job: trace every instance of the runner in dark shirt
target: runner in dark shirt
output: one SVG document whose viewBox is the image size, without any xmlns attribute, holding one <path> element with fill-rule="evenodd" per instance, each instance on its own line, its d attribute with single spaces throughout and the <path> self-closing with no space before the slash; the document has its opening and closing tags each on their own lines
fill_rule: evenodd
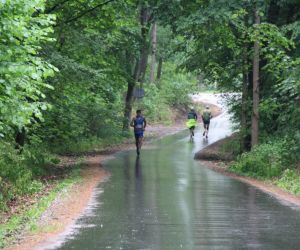
<svg viewBox="0 0 300 250">
<path fill-rule="evenodd" d="M 202 116 L 202 117 L 204 128 L 203 136 L 207 136 L 205 137 L 208 138 L 208 134 L 210 122 L 210 120 L 212 117 L 209 107 L 210 106 L 206 106 L 206 108 L 203 113 Z"/>
<path fill-rule="evenodd" d="M 133 118 L 130 124 L 134 129 L 135 140 L 136 144 L 137 155 L 139 156 L 143 141 L 144 133 L 146 126 L 147 125 L 146 120 L 142 115 L 142 114 L 141 110 L 137 110 L 136 113 L 136 117 Z"/>
</svg>

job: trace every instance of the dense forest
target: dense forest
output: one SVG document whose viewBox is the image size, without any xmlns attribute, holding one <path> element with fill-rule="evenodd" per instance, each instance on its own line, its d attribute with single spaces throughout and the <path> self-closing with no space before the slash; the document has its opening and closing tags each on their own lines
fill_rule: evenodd
<svg viewBox="0 0 300 250">
<path fill-rule="evenodd" d="M 288 178 L 294 192 L 300 193 L 300 186 L 296 184 L 298 179 L 297 164 L 300 159 L 300 70 L 300 4 L 298 0 L 241 1 L 233 0 L 224 1 L 218 0 L 129 0 L 125 1 L 111 0 L 1 0 L 0 5 L 0 137 L 0 208 L 5 209 L 7 202 L 20 195 L 37 192 L 44 187 L 40 177 L 46 174 L 48 166 L 57 162 L 56 154 L 77 153 L 120 141 L 128 136 L 130 118 L 136 107 L 142 108 L 150 121 L 167 122 L 174 107 L 186 106 L 190 104 L 189 94 L 199 90 L 199 86 L 217 86 L 218 92 L 235 92 L 228 103 L 239 132 L 238 138 L 234 143 L 238 160 L 230 167 L 234 171 L 254 176 Z M 138 98 L 137 93 L 142 89 L 146 90 L 144 98 Z"/>
<path fill-rule="evenodd" d="M 230 98 L 229 105 L 239 132 L 238 140 L 230 146 L 234 148 L 237 155 L 237 161 L 231 165 L 231 170 L 239 173 L 262 178 L 278 178 L 278 184 L 292 192 L 300 193 L 298 171 L 300 156 L 300 122 L 299 117 L 300 107 L 299 92 L 300 88 L 299 75 L 299 60 L 300 46 L 299 42 L 300 22 L 299 1 L 289 1 L 272 0 L 268 1 L 183 1 L 164 2 L 160 6 L 160 10 L 163 14 L 163 23 L 171 25 L 173 32 L 182 39 L 179 47 L 185 58 L 183 64 L 186 69 L 202 75 L 206 82 L 217 84 L 219 91 L 239 93 L 234 97 Z"/>
</svg>

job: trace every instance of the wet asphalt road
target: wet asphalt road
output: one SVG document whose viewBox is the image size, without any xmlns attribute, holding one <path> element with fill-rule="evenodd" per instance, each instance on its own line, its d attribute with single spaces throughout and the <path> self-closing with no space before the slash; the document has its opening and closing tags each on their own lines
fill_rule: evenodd
<svg viewBox="0 0 300 250">
<path fill-rule="evenodd" d="M 141 249 L 158 249 L 162 250 L 189 249 L 300 249 L 300 211 L 298 207 L 294 207 L 283 204 L 271 196 L 251 186 L 215 172 L 193 160 L 194 153 L 209 144 L 231 133 L 227 115 L 224 114 L 212 121 L 210 134 L 208 141 L 203 139 L 199 129 L 196 133 L 195 143 L 188 143 L 188 131 L 171 136 L 154 143 L 152 148 L 143 150 L 140 158 L 136 158 L 135 151 L 130 151 L 117 154 L 116 158 L 105 162 L 105 168 L 111 172 L 111 176 L 109 180 L 99 186 L 98 191 L 104 191 L 95 198 L 97 202 L 92 211 L 80 218 L 77 223 L 77 229 L 66 238 L 56 249 L 124 249 L 128 250 Z"/>
</svg>

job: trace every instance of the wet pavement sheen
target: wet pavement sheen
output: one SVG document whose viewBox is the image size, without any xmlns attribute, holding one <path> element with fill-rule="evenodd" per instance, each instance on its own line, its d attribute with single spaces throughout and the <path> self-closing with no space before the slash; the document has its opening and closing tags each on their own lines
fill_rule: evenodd
<svg viewBox="0 0 300 250">
<path fill-rule="evenodd" d="M 162 250 L 191 249 L 300 249 L 300 211 L 298 207 L 294 207 L 283 204 L 271 196 L 249 185 L 212 171 L 193 159 L 194 153 L 209 144 L 230 134 L 230 128 L 228 118 L 225 113 L 212 121 L 210 134 L 208 140 L 203 139 L 201 131 L 196 131 L 196 138 L 193 144 L 188 141 L 188 131 L 184 131 L 176 135 L 168 137 L 154 143 L 154 147 L 150 149 L 143 149 L 139 159 L 133 150 L 117 154 L 115 159 L 110 160 L 105 163 L 105 168 L 111 172 L 111 176 L 109 180 L 98 187 L 103 191 L 96 199 L 99 203 L 92 212 L 81 217 L 77 222 L 78 229 L 73 235 L 69 235 L 58 249 L 124 249 L 128 250 L 141 249 L 158 249 Z"/>
</svg>

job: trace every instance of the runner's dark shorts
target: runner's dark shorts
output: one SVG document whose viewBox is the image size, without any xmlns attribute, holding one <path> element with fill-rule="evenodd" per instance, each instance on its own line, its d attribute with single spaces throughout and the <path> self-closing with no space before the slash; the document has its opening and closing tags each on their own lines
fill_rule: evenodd
<svg viewBox="0 0 300 250">
<path fill-rule="evenodd" d="M 205 127 L 209 128 L 210 122 L 211 121 L 203 121 Z"/>
<path fill-rule="evenodd" d="M 136 139 L 141 138 L 143 138 L 143 135 L 144 131 L 136 131 L 134 132 L 135 136 Z"/>
</svg>

